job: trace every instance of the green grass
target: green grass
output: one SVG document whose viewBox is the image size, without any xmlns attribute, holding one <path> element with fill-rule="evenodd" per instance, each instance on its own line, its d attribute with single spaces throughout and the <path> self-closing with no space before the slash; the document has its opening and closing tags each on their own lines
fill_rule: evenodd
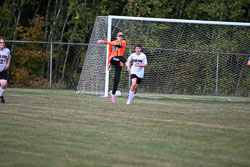
<svg viewBox="0 0 250 167">
<path fill-rule="evenodd" d="M 229 102 L 212 100 L 164 99 L 136 98 L 134 104 L 126 106 L 126 97 L 117 98 L 115 104 L 111 104 L 108 98 L 86 95 L 76 95 L 75 91 L 67 90 L 16 89 L 8 88 L 5 95 L 6 105 L 0 105 L 0 167 L 30 167 L 47 166 L 60 167 L 70 167 L 74 166 L 85 167 L 91 166 L 96 167 L 126 167 L 130 166 L 147 167 L 156 167 L 160 166 L 181 167 L 212 166 L 210 167 L 250 166 L 250 101 L 237 101 Z"/>
</svg>

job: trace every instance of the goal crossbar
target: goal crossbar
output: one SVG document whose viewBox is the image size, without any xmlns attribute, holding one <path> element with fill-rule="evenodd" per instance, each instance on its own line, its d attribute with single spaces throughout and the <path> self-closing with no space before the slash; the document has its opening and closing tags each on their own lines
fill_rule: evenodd
<svg viewBox="0 0 250 167">
<path fill-rule="evenodd" d="M 223 25 L 240 26 L 250 26 L 250 23 L 236 22 L 232 22 L 216 21 L 212 21 L 194 20 L 190 20 L 178 19 L 174 19 L 156 18 L 140 17 L 122 16 L 118 16 L 110 15 L 108 16 L 112 21 L 112 19 L 127 20 L 147 21 L 158 22 L 167 22 L 178 23 L 195 24 L 204 24 L 219 25 Z"/>
</svg>

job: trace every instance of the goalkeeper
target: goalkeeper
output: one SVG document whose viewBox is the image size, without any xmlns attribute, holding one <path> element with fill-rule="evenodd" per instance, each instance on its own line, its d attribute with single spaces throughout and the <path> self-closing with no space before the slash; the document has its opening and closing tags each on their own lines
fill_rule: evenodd
<svg viewBox="0 0 250 167">
<path fill-rule="evenodd" d="M 132 83 L 130 89 L 128 99 L 126 103 L 127 105 L 131 104 L 133 100 L 136 95 L 138 89 L 138 85 L 141 83 L 142 79 L 144 76 L 144 69 L 147 65 L 147 59 L 145 54 L 141 52 L 141 45 L 137 44 L 135 47 L 135 53 L 131 54 L 128 58 L 127 63 L 126 61 L 127 71 L 130 72 L 131 76 Z M 133 61 L 133 64 L 131 68 L 130 67 L 130 62 Z"/>
<path fill-rule="evenodd" d="M 119 82 L 120 78 L 121 70 L 122 72 L 122 67 L 126 61 L 126 57 L 125 59 L 124 54 L 126 47 L 126 42 L 127 41 L 123 40 L 123 34 L 122 32 L 118 32 L 115 41 L 110 42 L 103 40 L 98 40 L 97 43 L 104 43 L 109 45 L 108 62 L 107 66 L 114 65 L 115 69 L 114 80 L 112 92 L 110 95 L 111 101 L 112 103 L 116 103 L 115 102 L 114 96 L 118 87 Z"/>
</svg>

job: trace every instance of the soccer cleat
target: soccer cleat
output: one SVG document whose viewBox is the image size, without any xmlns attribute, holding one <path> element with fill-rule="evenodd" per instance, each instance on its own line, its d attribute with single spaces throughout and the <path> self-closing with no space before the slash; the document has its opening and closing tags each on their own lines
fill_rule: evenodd
<svg viewBox="0 0 250 167">
<path fill-rule="evenodd" d="M 129 105 L 131 104 L 131 101 L 129 100 L 127 100 L 126 104 Z"/>
<path fill-rule="evenodd" d="M 111 93 L 110 95 L 111 101 L 114 105 L 115 102 L 114 95 Z"/>
<path fill-rule="evenodd" d="M 1 99 L 1 103 L 4 104 L 5 104 L 5 101 L 3 96 L 0 97 Z"/>
</svg>

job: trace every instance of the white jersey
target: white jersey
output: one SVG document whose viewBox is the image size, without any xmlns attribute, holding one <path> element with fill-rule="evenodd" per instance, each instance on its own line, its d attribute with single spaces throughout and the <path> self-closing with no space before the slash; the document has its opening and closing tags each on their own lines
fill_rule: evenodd
<svg viewBox="0 0 250 167">
<path fill-rule="evenodd" d="M 5 67 L 6 67 L 7 61 L 10 57 L 10 50 L 7 48 L 2 49 L 4 50 L 0 50 L 0 72 L 4 71 Z"/>
<path fill-rule="evenodd" d="M 126 65 L 127 66 L 129 66 L 131 61 L 133 61 L 133 64 L 130 71 L 132 75 L 133 74 L 134 74 L 139 78 L 143 78 L 144 76 L 144 67 L 136 67 L 135 64 L 147 64 L 147 59 L 145 54 L 141 52 L 140 55 L 136 55 L 136 53 L 131 54 L 128 58 Z"/>
</svg>

